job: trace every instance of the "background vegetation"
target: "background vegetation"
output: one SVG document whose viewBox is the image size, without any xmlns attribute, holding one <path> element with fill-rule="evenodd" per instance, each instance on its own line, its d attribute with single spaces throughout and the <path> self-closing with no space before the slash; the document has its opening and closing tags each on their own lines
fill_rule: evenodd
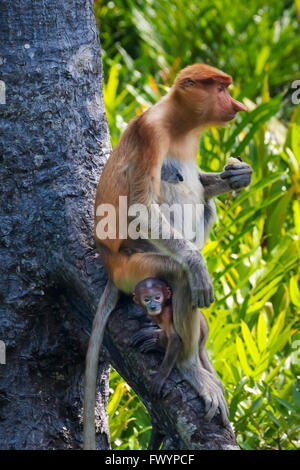
<svg viewBox="0 0 300 470">
<path fill-rule="evenodd" d="M 300 0 L 243 1 L 235 0 L 206 0 L 187 2 L 183 0 L 95 0 L 95 8 L 102 43 L 105 78 L 105 105 L 111 133 L 112 145 L 116 144 L 127 122 L 159 99 L 167 90 L 179 69 L 194 62 L 203 62 L 217 66 L 234 77 L 232 95 L 246 104 L 251 111 L 238 117 L 227 129 L 211 129 L 203 135 L 199 150 L 199 167 L 205 171 L 221 171 L 228 156 L 240 156 L 254 168 L 253 184 L 249 189 L 220 197 L 218 204 L 218 218 L 204 253 L 213 279 L 216 300 L 212 306 L 204 311 L 210 326 L 208 348 L 215 368 L 222 379 L 230 409 L 230 419 L 234 426 L 239 444 L 246 449 L 296 449 L 299 445 L 300 399 L 299 267 L 300 207 L 299 201 L 300 131 L 300 105 L 292 104 L 292 82 L 300 78 Z M 109 408 L 112 442 L 115 449 L 145 449 L 150 431 L 149 417 L 142 404 L 114 370 L 111 377 L 112 392 Z"/>
</svg>

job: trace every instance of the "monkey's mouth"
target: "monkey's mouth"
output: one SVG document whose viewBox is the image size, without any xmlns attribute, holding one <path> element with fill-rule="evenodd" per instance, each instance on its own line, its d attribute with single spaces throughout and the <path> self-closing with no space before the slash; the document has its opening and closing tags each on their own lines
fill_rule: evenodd
<svg viewBox="0 0 300 470">
<path fill-rule="evenodd" d="M 232 120 L 236 117 L 237 113 L 235 112 L 234 112 L 230 114 L 226 117 L 225 121 L 228 122 Z"/>
<path fill-rule="evenodd" d="M 161 312 L 161 308 L 159 308 L 155 310 L 148 310 L 148 312 L 151 316 L 155 316 L 160 314 Z"/>
</svg>

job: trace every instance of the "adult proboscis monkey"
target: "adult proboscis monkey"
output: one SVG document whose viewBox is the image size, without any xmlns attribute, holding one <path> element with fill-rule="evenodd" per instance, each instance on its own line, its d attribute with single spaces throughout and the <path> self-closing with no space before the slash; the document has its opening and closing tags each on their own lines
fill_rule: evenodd
<svg viewBox="0 0 300 470">
<path fill-rule="evenodd" d="M 126 294 L 132 293 L 137 283 L 149 277 L 165 280 L 172 288 L 173 320 L 175 329 L 181 339 L 182 345 L 176 364 L 182 375 L 197 391 L 204 401 L 207 420 L 211 419 L 219 409 L 224 424 L 228 423 L 227 410 L 222 388 L 216 376 L 204 368 L 199 357 L 200 323 L 200 307 L 207 307 L 214 301 L 212 284 L 201 250 L 215 217 L 215 207 L 211 198 L 225 192 L 246 186 L 250 183 L 252 170 L 250 166 L 243 162 L 225 167 L 225 172 L 212 174 L 199 172 L 196 159 L 201 132 L 209 126 L 223 126 L 233 119 L 239 111 L 247 111 L 246 107 L 229 95 L 227 88 L 232 82 L 231 77 L 218 69 L 204 64 L 194 64 L 183 69 L 177 76 L 169 92 L 159 102 L 131 121 L 113 151 L 104 168 L 97 191 L 95 207 L 95 237 L 109 275 L 109 279 L 99 304 L 94 321 L 87 355 L 86 366 L 84 408 L 84 449 L 95 449 L 94 410 L 98 357 L 107 320 L 117 302 L 120 290 Z M 155 232 L 160 236 L 152 238 L 148 219 L 141 222 L 142 238 L 136 239 L 124 234 L 106 238 L 99 229 L 103 216 L 103 204 L 110 204 L 117 209 L 117 228 L 119 221 L 118 213 L 120 196 L 128 197 L 128 205 L 143 204 L 150 211 L 154 207 L 159 216 Z M 160 208 L 161 203 L 178 206 L 203 204 L 204 212 L 193 211 L 192 226 L 204 225 L 204 238 L 201 242 L 179 237 L 176 229 Z M 167 238 L 162 236 L 167 227 L 171 235 Z"/>
</svg>

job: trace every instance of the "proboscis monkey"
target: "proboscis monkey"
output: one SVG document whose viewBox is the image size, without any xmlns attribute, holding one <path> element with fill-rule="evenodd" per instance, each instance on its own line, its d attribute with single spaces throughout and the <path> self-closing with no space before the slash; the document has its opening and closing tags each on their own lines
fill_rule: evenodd
<svg viewBox="0 0 300 470">
<path fill-rule="evenodd" d="M 159 345 L 166 350 L 164 359 L 152 382 L 151 390 L 153 394 L 159 396 L 164 383 L 176 362 L 179 353 L 181 348 L 181 340 L 174 328 L 173 321 L 173 312 L 171 300 L 171 290 L 167 283 L 155 278 L 148 278 L 136 284 L 133 296 L 134 302 L 141 306 L 146 314 L 151 318 L 153 322 L 161 328 L 160 330 L 155 330 L 156 335 L 148 326 L 145 331 L 139 331 L 132 337 L 132 345 L 136 346 L 140 344 L 140 349 L 142 352 L 155 351 Z M 209 361 L 206 350 L 205 345 L 208 334 L 208 328 L 206 320 L 201 311 L 200 320 L 200 330 L 199 353 L 200 360 L 204 368 L 215 374 L 215 372 Z"/>
<path fill-rule="evenodd" d="M 135 286 L 133 301 L 142 307 L 144 311 L 159 328 L 149 327 L 140 330 L 133 335 L 131 343 L 133 346 L 138 347 L 141 352 L 146 353 L 160 349 L 165 349 L 165 354 L 162 362 L 152 381 L 151 388 L 151 393 L 158 397 L 162 395 L 162 388 L 176 361 L 181 348 L 181 340 L 174 328 L 173 321 L 173 311 L 171 301 L 171 289 L 165 282 L 154 278 L 147 278 L 139 283 Z M 200 312 L 200 327 L 199 356 L 201 364 L 206 370 L 216 375 L 216 374 L 208 358 L 206 347 L 206 342 L 208 335 L 208 327 L 207 322 L 202 312 Z M 148 446 L 148 450 L 152 450 L 159 449 L 164 436 L 160 432 L 156 424 L 153 423 L 151 437 Z M 222 388 L 221 381 L 219 386 Z"/>
<path fill-rule="evenodd" d="M 154 278 L 148 278 L 138 283 L 135 287 L 133 298 L 134 302 L 141 306 L 146 314 L 165 332 L 166 338 L 166 352 L 162 363 L 152 382 L 151 391 L 153 395 L 159 396 L 164 383 L 176 362 L 176 360 L 181 348 L 181 340 L 174 328 L 173 321 L 173 314 L 171 300 L 171 289 L 165 282 Z"/>
<path fill-rule="evenodd" d="M 204 64 L 195 64 L 181 70 L 169 92 L 156 104 L 130 122 L 113 151 L 104 168 L 97 191 L 95 207 L 95 237 L 109 275 L 109 279 L 99 304 L 94 321 L 86 362 L 84 410 L 84 449 L 95 449 L 94 410 L 98 357 L 107 320 L 117 302 L 120 291 L 130 295 L 137 283 L 148 277 L 165 280 L 172 287 L 173 320 L 175 330 L 181 339 L 182 345 L 176 364 L 182 375 L 197 391 L 204 401 L 206 417 L 210 421 L 219 409 L 224 425 L 228 422 L 227 409 L 220 383 L 215 375 L 204 368 L 199 357 L 200 323 L 200 307 L 208 307 L 213 301 L 213 286 L 201 251 L 215 216 L 215 207 L 211 198 L 225 192 L 250 185 L 252 168 L 244 163 L 228 165 L 222 173 L 199 173 L 196 158 L 201 133 L 209 126 L 223 126 L 233 119 L 239 111 L 247 111 L 246 107 L 229 95 L 227 88 L 232 82 L 231 77 L 218 69 Z M 117 228 L 119 221 L 119 196 L 128 196 L 128 205 L 141 204 L 158 216 L 154 232 L 158 237 L 152 237 L 148 219 L 141 220 L 141 238 L 136 239 L 124 234 L 106 238 L 98 228 L 104 213 L 98 208 L 109 203 L 117 209 Z M 162 203 L 193 206 L 204 204 L 204 213 L 193 211 L 191 223 L 192 227 L 204 225 L 204 240 L 186 239 L 167 218 L 161 207 Z M 167 228 L 171 236 L 162 237 Z"/>
</svg>

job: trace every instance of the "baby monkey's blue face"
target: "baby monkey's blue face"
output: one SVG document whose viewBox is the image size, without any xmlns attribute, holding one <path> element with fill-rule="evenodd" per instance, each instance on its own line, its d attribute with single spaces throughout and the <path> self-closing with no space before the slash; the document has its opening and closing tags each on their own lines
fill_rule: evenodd
<svg viewBox="0 0 300 470">
<path fill-rule="evenodd" d="M 155 316 L 160 314 L 164 312 L 164 308 L 171 299 L 171 290 L 169 286 L 164 281 L 154 278 L 147 278 L 138 283 L 135 288 L 133 295 L 133 299 L 135 303 L 141 306 L 147 314 L 151 316 Z"/>
<path fill-rule="evenodd" d="M 157 291 L 148 289 L 146 295 L 142 295 L 141 297 L 141 301 L 147 310 L 148 314 L 152 316 L 160 314 L 162 309 L 163 298 L 162 294 L 158 289 Z"/>
</svg>

